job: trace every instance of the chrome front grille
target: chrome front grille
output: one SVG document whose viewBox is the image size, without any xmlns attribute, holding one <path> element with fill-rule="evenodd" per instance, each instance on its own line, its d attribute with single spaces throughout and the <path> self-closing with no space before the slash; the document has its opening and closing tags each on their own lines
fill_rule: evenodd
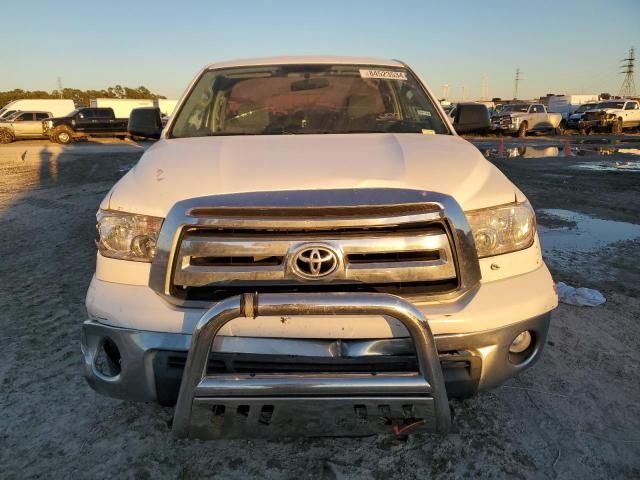
<svg viewBox="0 0 640 480">
<path fill-rule="evenodd" d="M 237 286 L 251 286 L 273 282 L 290 285 L 313 282 L 348 283 L 401 283 L 450 280 L 456 278 L 456 271 L 450 243 L 446 232 L 441 228 L 428 227 L 414 232 L 370 232 L 336 231 L 319 234 L 311 231 L 294 234 L 284 231 L 253 232 L 188 229 L 182 239 L 176 261 L 173 283 L 179 287 L 215 287 L 231 283 Z M 292 264 L 294 253 L 308 245 L 324 246 L 338 252 L 342 262 L 335 274 L 316 280 L 297 276 Z"/>
<path fill-rule="evenodd" d="M 152 265 L 149 285 L 169 302 L 178 305 L 206 305 L 230 296 L 247 292 L 355 292 L 360 291 L 392 293 L 414 299 L 425 296 L 462 294 L 479 284 L 480 272 L 471 232 L 464 213 L 452 198 L 438 193 L 415 190 L 379 188 L 246 193 L 197 198 L 177 203 L 167 215 L 158 239 L 157 253 Z M 316 253 L 319 258 L 332 252 L 338 263 L 330 268 L 318 268 L 319 277 L 312 271 L 301 274 L 302 260 L 306 262 Z"/>
</svg>

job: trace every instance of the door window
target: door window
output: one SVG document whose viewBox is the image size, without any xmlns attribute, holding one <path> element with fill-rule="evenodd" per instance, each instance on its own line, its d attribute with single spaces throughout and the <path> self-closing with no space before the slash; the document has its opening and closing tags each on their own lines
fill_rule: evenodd
<svg viewBox="0 0 640 480">
<path fill-rule="evenodd" d="M 35 116 L 35 120 L 37 121 L 44 120 L 50 117 L 50 115 L 46 113 L 36 113 Z"/>
<path fill-rule="evenodd" d="M 16 119 L 16 121 L 33 121 L 33 113 L 21 113 Z"/>
<path fill-rule="evenodd" d="M 630 102 L 625 105 L 625 110 L 633 110 L 638 109 L 638 104 L 635 102 Z"/>
</svg>

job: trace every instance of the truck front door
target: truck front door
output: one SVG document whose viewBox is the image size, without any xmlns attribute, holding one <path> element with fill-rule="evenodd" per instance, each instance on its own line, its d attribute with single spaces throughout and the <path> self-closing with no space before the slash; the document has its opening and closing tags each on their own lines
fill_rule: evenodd
<svg viewBox="0 0 640 480">
<path fill-rule="evenodd" d="M 632 127 L 640 125 L 640 105 L 635 101 L 630 101 L 625 104 L 623 114 L 623 121 L 624 127 Z"/>
<path fill-rule="evenodd" d="M 549 125 L 544 125 L 549 123 L 547 117 L 545 110 L 543 105 L 539 104 L 533 104 L 529 109 L 529 114 L 530 122 L 529 129 L 534 130 L 538 130 L 548 128 L 551 126 Z"/>
<path fill-rule="evenodd" d="M 93 109 L 89 108 L 84 108 L 77 113 L 74 119 L 75 123 L 74 128 L 77 132 L 90 133 L 96 130 L 96 122 L 97 120 L 94 116 Z"/>
</svg>

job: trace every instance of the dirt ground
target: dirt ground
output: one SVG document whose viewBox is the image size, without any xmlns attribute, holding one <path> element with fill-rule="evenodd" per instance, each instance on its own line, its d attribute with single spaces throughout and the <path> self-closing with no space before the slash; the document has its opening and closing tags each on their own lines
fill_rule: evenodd
<svg viewBox="0 0 640 480">
<path fill-rule="evenodd" d="M 111 478 L 170 479 L 203 478 L 369 479 L 412 478 L 640 478 L 640 265 L 640 240 L 627 238 L 590 252 L 559 252 L 548 258 L 556 280 L 601 290 L 608 299 L 604 307 L 584 308 L 561 305 L 553 315 L 547 346 L 539 363 L 504 386 L 463 401 L 453 401 L 455 431 L 446 437 L 417 435 L 404 442 L 388 436 L 270 441 L 177 441 L 170 434 L 171 409 L 148 404 L 133 404 L 94 394 L 83 379 L 79 340 L 81 323 L 85 318 L 84 296 L 94 269 L 95 209 L 110 187 L 141 155 L 143 148 L 130 143 L 108 142 L 76 144 L 66 147 L 33 141 L 0 146 L 0 478 Z M 537 209 L 560 208 L 618 221 L 640 223 L 640 172 L 584 170 L 575 166 L 585 162 L 603 162 L 603 157 L 586 155 L 578 158 L 496 159 L 491 160 L 522 188 Z M 554 228 L 553 219 L 540 214 L 540 222 Z M 614 154 L 605 161 L 625 160 L 629 155 Z"/>
</svg>

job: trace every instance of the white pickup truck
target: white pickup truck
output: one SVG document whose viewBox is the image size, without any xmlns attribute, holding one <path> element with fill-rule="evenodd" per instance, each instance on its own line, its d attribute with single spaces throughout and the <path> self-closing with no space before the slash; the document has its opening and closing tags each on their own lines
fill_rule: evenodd
<svg viewBox="0 0 640 480">
<path fill-rule="evenodd" d="M 520 137 L 524 137 L 531 132 L 543 132 L 560 133 L 559 130 L 563 117 L 561 113 L 549 113 L 544 105 L 538 104 L 515 103 L 505 105 L 500 111 L 492 116 L 491 121 L 491 126 L 493 130 L 502 133 L 515 133 Z"/>
<path fill-rule="evenodd" d="M 592 109 L 585 112 L 582 116 L 578 123 L 578 128 L 581 133 L 588 133 L 592 131 L 599 131 L 608 130 L 615 134 L 620 134 L 623 130 L 640 126 L 640 105 L 638 101 L 627 99 L 622 99 L 618 100 L 609 100 L 600 103 Z"/>
<path fill-rule="evenodd" d="M 532 365 L 540 357 L 557 299 L 552 278 L 542 259 L 534 212 L 523 193 L 456 132 L 428 88 L 408 66 L 398 61 L 334 57 L 285 57 L 217 63 L 204 68 L 191 83 L 165 128 L 152 108 L 133 111 L 128 127 L 132 135 L 160 138 L 109 192 L 99 209 L 97 267 L 85 300 L 89 316 L 81 329 L 86 379 L 97 392 L 124 399 L 176 405 L 172 430 L 179 437 L 287 436 L 448 431 L 451 421 L 448 397 L 464 397 L 498 385 Z"/>
</svg>

